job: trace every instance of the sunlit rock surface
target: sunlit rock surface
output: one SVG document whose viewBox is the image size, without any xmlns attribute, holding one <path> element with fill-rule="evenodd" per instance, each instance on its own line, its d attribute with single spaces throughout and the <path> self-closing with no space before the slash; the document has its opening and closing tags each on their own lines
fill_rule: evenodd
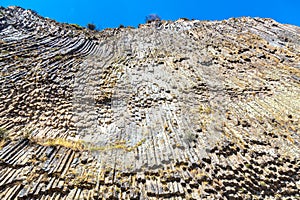
<svg viewBox="0 0 300 200">
<path fill-rule="evenodd" d="M 184 20 L 155 22 L 141 25 L 137 29 L 129 28 L 107 29 L 100 32 L 87 30 L 76 25 L 61 24 L 41 17 L 34 12 L 17 7 L 0 8 L 0 81 L 1 85 L 0 102 L 0 199 L 154 199 L 161 198 L 184 199 L 299 199 L 300 181 L 299 175 L 300 159 L 299 139 L 300 94 L 300 27 L 281 24 L 271 19 L 253 18 L 234 18 L 222 21 L 192 21 Z"/>
</svg>

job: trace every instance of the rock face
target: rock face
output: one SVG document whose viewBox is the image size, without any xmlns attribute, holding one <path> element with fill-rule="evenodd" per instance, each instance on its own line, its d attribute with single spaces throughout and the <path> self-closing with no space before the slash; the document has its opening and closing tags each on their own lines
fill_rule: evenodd
<svg viewBox="0 0 300 200">
<path fill-rule="evenodd" d="M 35 12 L 17 7 L 0 8 L 0 128 L 1 149 L 0 154 L 0 199 L 153 199 L 162 198 L 185 199 L 298 199 L 300 192 L 300 140 L 299 136 L 300 96 L 300 28 L 278 23 L 271 19 L 251 18 L 241 18 L 222 21 L 190 21 L 182 19 L 173 22 L 163 21 L 142 25 L 137 29 L 127 28 L 109 29 L 99 32 L 84 29 L 74 25 L 62 24 L 38 16 Z"/>
</svg>

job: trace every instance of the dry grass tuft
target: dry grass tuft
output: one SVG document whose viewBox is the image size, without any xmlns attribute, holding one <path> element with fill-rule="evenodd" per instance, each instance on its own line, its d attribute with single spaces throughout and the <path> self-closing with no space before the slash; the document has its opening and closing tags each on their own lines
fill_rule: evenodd
<svg viewBox="0 0 300 200">
<path fill-rule="evenodd" d="M 43 146 L 59 146 L 68 148 L 72 149 L 76 151 L 80 150 L 84 150 L 84 145 L 83 141 L 75 141 L 69 140 L 62 138 L 53 138 L 44 140 L 35 138 L 30 138 L 30 142 L 31 141 Z"/>
</svg>

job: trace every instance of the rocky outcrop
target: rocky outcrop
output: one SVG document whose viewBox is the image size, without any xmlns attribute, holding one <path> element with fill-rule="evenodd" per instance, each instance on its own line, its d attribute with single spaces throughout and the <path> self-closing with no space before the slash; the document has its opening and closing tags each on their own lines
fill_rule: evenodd
<svg viewBox="0 0 300 200">
<path fill-rule="evenodd" d="M 151 199 L 162 198 L 185 199 L 292 199 L 299 198 L 300 180 L 299 174 L 300 158 L 299 140 L 300 76 L 300 28 L 278 23 L 271 19 L 253 18 L 234 18 L 222 21 L 200 21 L 196 20 L 158 21 L 142 25 L 137 29 L 128 28 L 108 29 L 100 32 L 88 30 L 75 25 L 63 24 L 43 18 L 32 11 L 16 7 L 0 8 L 0 81 L 1 85 L 0 108 L 0 137 L 1 141 L 0 160 L 0 199 Z"/>
</svg>

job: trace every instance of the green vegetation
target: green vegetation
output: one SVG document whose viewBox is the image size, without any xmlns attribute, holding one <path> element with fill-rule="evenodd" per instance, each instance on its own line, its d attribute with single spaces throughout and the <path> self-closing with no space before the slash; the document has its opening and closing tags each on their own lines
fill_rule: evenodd
<svg viewBox="0 0 300 200">
<path fill-rule="evenodd" d="M 95 25 L 91 23 L 89 23 L 88 25 L 87 23 L 87 28 L 91 30 L 95 30 L 96 29 L 96 25 Z"/>
<path fill-rule="evenodd" d="M 23 133 L 24 140 L 25 139 L 30 139 L 30 137 L 33 131 L 33 129 L 29 129 L 27 127 Z"/>
<path fill-rule="evenodd" d="M 22 61 L 25 59 L 24 57 L 15 55 L 13 58 L 15 59 L 13 60 Z"/>
<path fill-rule="evenodd" d="M 81 30 L 82 28 L 80 25 L 76 24 L 69 24 L 76 29 Z"/>
<path fill-rule="evenodd" d="M 200 105 L 199 110 L 200 114 L 207 114 L 207 115 L 212 113 L 212 109 L 209 107 L 203 106 L 205 105 Z"/>
<path fill-rule="evenodd" d="M 251 166 L 252 165 L 248 163 L 246 164 L 245 165 L 246 168 L 250 168 Z"/>
<path fill-rule="evenodd" d="M 7 130 L 3 128 L 0 128 L 0 139 L 6 139 L 7 137 Z"/>
<path fill-rule="evenodd" d="M 10 52 L 6 50 L 1 50 L 1 54 L 8 54 Z M 0 43 L 1 45 L 1 41 Z"/>
<path fill-rule="evenodd" d="M 260 185 L 265 187 L 266 186 L 267 186 L 265 182 L 264 181 L 260 181 Z"/>
<path fill-rule="evenodd" d="M 4 146 L 8 138 L 7 131 L 6 129 L 2 128 L 0 128 L 0 149 Z"/>
<path fill-rule="evenodd" d="M 62 55 L 56 55 L 54 58 L 55 61 L 61 60 L 63 57 Z"/>
<path fill-rule="evenodd" d="M 145 18 L 146 23 L 150 23 L 154 21 L 161 21 L 161 18 L 156 14 L 148 14 L 150 15 L 146 16 L 146 20 Z"/>
</svg>

